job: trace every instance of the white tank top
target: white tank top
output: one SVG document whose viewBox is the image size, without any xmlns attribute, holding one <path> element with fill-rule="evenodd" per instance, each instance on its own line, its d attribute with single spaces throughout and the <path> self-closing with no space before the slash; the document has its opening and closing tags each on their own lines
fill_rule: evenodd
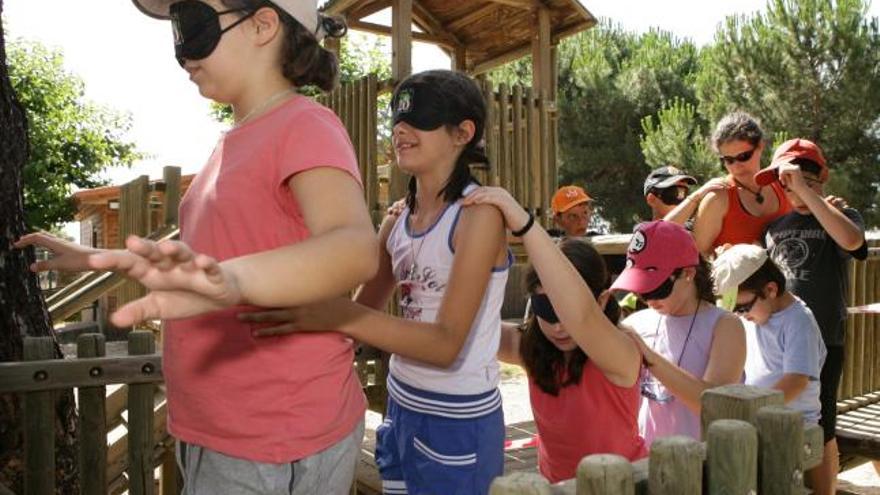
<svg viewBox="0 0 880 495">
<path fill-rule="evenodd" d="M 433 225 L 423 232 L 412 232 L 409 227 L 409 208 L 398 217 L 386 243 L 386 248 L 391 257 L 393 272 L 397 284 L 402 318 L 416 321 L 434 322 L 441 304 L 452 268 L 454 252 L 453 235 L 462 210 L 460 200 L 447 206 Z M 509 267 L 513 258 L 509 252 L 506 265 L 494 268 L 468 336 L 458 356 L 450 367 L 442 368 L 394 354 L 390 360 L 390 372 L 397 379 L 409 385 L 423 390 L 448 394 L 478 394 L 495 389 L 499 381 L 499 366 L 496 356 L 500 341 L 501 311 Z M 465 195 L 476 186 L 472 185 L 465 189 Z"/>
</svg>

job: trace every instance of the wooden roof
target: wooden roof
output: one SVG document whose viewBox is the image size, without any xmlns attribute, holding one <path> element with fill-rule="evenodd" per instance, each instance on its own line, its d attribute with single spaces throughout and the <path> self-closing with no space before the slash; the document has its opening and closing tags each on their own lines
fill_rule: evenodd
<svg viewBox="0 0 880 495">
<path fill-rule="evenodd" d="M 414 40 L 436 43 L 450 52 L 464 48 L 466 52 L 466 66 L 469 72 L 480 73 L 528 54 L 531 48 L 531 42 L 536 32 L 536 8 L 547 8 L 550 14 L 552 42 L 584 30 L 596 24 L 596 18 L 577 0 L 413 0 L 413 22 L 421 32 L 413 32 Z M 363 18 L 390 7 L 392 0 L 329 0 L 324 8 L 325 13 L 345 16 L 351 29 L 386 34 L 390 32 L 386 27 L 364 22 Z"/>
</svg>

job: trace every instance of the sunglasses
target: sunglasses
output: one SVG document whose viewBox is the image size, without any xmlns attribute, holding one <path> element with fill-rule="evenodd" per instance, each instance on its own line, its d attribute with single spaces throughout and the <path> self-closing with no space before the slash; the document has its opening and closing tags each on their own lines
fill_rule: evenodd
<svg viewBox="0 0 880 495">
<path fill-rule="evenodd" d="M 559 319 L 547 295 L 534 293 L 530 295 L 531 307 L 531 311 L 538 317 L 550 324 L 555 324 L 559 322 Z"/>
<path fill-rule="evenodd" d="M 757 147 L 753 147 L 752 149 L 740 153 L 734 156 L 729 156 L 723 155 L 719 156 L 719 161 L 723 169 L 727 165 L 731 165 L 737 162 L 743 162 L 747 161 L 752 158 L 753 155 L 757 149 Z"/>
<path fill-rule="evenodd" d="M 644 301 L 665 299 L 670 295 L 673 290 L 675 282 L 681 272 L 677 270 L 658 287 L 648 292 L 640 293 L 639 296 Z"/>
<path fill-rule="evenodd" d="M 735 314 L 742 315 L 748 314 L 756 303 L 759 297 L 758 294 L 755 294 L 751 301 L 741 304 L 736 304 L 732 310 Z"/>
<path fill-rule="evenodd" d="M 689 189 L 685 186 L 674 186 L 661 189 L 654 188 L 651 192 L 661 200 L 664 204 L 672 206 L 673 205 L 677 205 L 684 201 L 687 196 Z"/>
</svg>

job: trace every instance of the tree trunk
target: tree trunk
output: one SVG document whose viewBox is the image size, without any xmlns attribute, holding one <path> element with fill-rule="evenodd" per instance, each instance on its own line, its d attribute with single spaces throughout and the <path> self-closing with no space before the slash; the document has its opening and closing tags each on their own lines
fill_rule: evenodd
<svg viewBox="0 0 880 495">
<path fill-rule="evenodd" d="M 33 250 L 22 251 L 12 248 L 12 242 L 25 232 L 22 189 L 22 171 L 28 155 L 27 121 L 24 110 L 15 96 L 8 74 L 2 20 L 3 0 L 0 0 L 0 361 L 16 361 L 22 358 L 23 336 L 54 336 L 37 277 L 27 269 L 34 260 Z M 0 395 L 0 483 L 15 493 L 24 493 L 22 482 L 23 446 L 20 398 L 13 394 Z M 79 486 L 76 447 L 76 415 L 72 391 L 59 393 L 56 405 L 56 494 L 79 494 Z M 56 345 L 56 354 L 61 357 L 60 348 Z"/>
</svg>

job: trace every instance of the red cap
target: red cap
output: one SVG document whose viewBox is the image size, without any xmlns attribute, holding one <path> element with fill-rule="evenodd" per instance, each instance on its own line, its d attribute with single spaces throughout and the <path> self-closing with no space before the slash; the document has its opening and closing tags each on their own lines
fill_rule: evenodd
<svg viewBox="0 0 880 495">
<path fill-rule="evenodd" d="M 824 183 L 828 177 L 828 169 L 826 161 L 822 152 L 818 145 L 806 139 L 800 138 L 796 138 L 787 141 L 780 145 L 776 150 L 772 160 L 771 165 L 759 171 L 754 178 L 756 183 L 760 186 L 766 186 L 778 180 L 778 169 L 780 165 L 790 163 L 794 160 L 800 158 L 808 159 L 820 166 L 820 170 L 819 179 Z"/>
<path fill-rule="evenodd" d="M 592 202 L 592 199 L 583 188 L 571 185 L 559 188 L 553 196 L 551 202 L 551 207 L 555 215 L 556 214 L 562 213 L 582 203 Z"/>
<path fill-rule="evenodd" d="M 611 290 L 626 290 L 636 293 L 645 293 L 656 289 L 679 268 L 698 265 L 700 261 L 699 253 L 692 235 L 683 227 L 675 223 L 661 220 L 638 224 L 627 251 L 626 267 L 611 286 Z"/>
</svg>

